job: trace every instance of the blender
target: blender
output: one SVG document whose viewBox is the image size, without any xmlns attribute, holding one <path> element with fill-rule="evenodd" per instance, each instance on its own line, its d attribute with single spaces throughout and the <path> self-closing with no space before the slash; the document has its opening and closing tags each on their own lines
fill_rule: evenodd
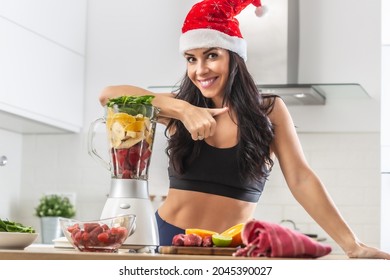
<svg viewBox="0 0 390 280">
<path fill-rule="evenodd" d="M 124 243 L 121 248 L 130 249 L 137 251 L 152 252 L 159 244 L 157 224 L 153 207 L 149 196 L 148 177 L 148 170 L 152 153 L 158 109 L 150 104 L 153 96 L 123 96 L 109 101 L 105 107 L 105 117 L 95 120 L 90 126 L 88 137 L 88 153 L 105 167 L 111 174 L 111 182 L 108 197 L 101 214 L 101 218 L 106 218 L 124 214 L 136 214 L 136 220 L 134 232 Z M 104 160 L 94 146 L 95 131 L 99 124 L 105 124 L 108 138 L 108 152 L 109 160 Z"/>
</svg>

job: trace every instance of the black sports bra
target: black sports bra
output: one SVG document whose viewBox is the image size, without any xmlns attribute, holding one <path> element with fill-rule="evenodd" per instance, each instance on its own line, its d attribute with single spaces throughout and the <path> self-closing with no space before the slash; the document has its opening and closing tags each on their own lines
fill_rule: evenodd
<svg viewBox="0 0 390 280">
<path fill-rule="evenodd" d="M 202 140 L 201 150 L 199 155 L 191 164 L 183 174 L 178 174 L 169 163 L 168 171 L 170 182 L 170 188 L 177 189 L 195 191 L 223 196 L 250 202 L 258 202 L 264 187 L 265 179 L 260 182 L 246 182 L 240 179 L 238 161 L 237 146 L 230 148 L 218 148 L 211 146 Z"/>
</svg>

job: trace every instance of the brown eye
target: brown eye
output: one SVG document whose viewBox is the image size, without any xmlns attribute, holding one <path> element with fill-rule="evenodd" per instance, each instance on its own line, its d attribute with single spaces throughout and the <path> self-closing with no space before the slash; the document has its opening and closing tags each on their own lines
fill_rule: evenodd
<svg viewBox="0 0 390 280">
<path fill-rule="evenodd" d="M 195 60 L 195 58 L 190 56 L 186 57 L 187 62 L 190 63 L 194 62 Z"/>
<path fill-rule="evenodd" d="M 208 59 L 214 59 L 218 57 L 218 54 L 216 53 L 209 53 L 207 56 Z"/>
</svg>

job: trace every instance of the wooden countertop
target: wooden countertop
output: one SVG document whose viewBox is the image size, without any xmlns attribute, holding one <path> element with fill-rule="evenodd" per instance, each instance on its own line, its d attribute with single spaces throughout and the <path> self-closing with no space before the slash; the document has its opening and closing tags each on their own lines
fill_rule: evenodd
<svg viewBox="0 0 390 280">
<path fill-rule="evenodd" d="M 206 255 L 180 255 L 170 254 L 148 253 L 130 253 L 126 250 L 121 249 L 118 253 L 102 253 L 80 252 L 75 249 L 67 248 L 54 248 L 54 246 L 48 245 L 33 245 L 21 250 L 0 250 L 0 260 L 239 260 L 237 259 L 247 260 L 252 258 L 242 258 L 230 256 Z M 344 255 L 328 255 L 317 259 L 318 260 L 344 260 L 349 259 Z M 255 259 L 272 259 L 263 257 L 261 258 L 254 258 Z M 285 258 L 271 258 L 274 259 L 287 259 Z"/>
</svg>

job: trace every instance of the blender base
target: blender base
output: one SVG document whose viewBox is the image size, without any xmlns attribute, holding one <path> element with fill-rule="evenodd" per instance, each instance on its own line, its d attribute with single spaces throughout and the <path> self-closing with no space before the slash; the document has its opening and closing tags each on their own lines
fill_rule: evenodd
<svg viewBox="0 0 390 280">
<path fill-rule="evenodd" d="M 121 247 L 121 249 L 127 249 L 139 251 L 140 250 L 146 250 L 150 249 L 155 250 L 159 244 L 159 240 L 157 224 L 153 207 L 149 198 L 125 198 L 109 197 L 107 200 L 102 212 L 101 218 L 106 218 L 126 214 L 136 214 L 135 228 L 130 236 L 129 236 Z"/>
</svg>

